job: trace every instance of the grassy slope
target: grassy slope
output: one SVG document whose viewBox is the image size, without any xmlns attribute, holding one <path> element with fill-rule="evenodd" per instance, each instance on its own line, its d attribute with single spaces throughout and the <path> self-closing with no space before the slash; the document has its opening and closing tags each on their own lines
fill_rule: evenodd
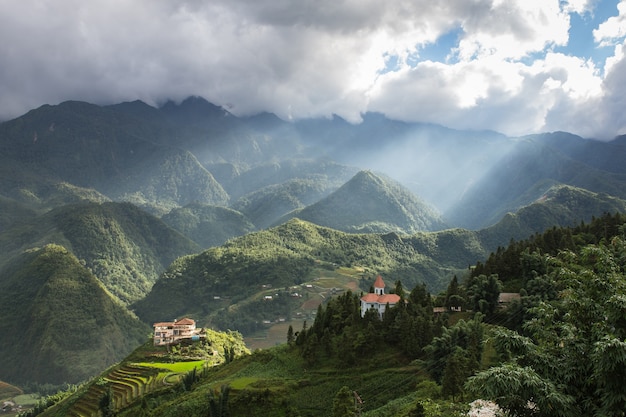
<svg viewBox="0 0 626 417">
<path fill-rule="evenodd" d="M 261 416 L 266 417 L 290 415 L 296 409 L 301 417 L 329 415 L 336 392 L 344 385 L 358 392 L 365 403 L 364 411 L 368 411 L 375 416 L 375 410 L 384 410 L 392 399 L 400 409 L 407 410 L 414 402 L 416 385 L 426 377 L 418 365 L 413 364 L 390 348 L 384 348 L 372 357 L 362 359 L 358 365 L 349 368 L 337 367 L 334 360 L 328 359 L 314 366 L 304 363 L 297 350 L 284 345 L 243 356 L 229 363 L 211 367 L 198 373 L 199 378 L 188 391 L 181 385 L 171 385 L 172 379 L 167 380 L 164 372 L 151 378 L 143 376 L 144 381 L 150 381 L 152 387 L 143 390 L 137 386 L 142 384 L 135 373 L 140 372 L 142 355 L 155 350 L 147 344 L 124 361 L 108 370 L 70 398 L 45 412 L 46 417 L 64 416 L 89 402 L 97 402 L 103 392 L 95 393 L 97 381 L 114 381 L 135 371 L 134 383 L 127 375 L 123 387 L 124 392 L 142 392 L 130 401 L 125 393 L 123 402 L 130 405 L 117 412 L 120 417 L 141 415 L 154 416 L 208 415 L 208 392 L 218 392 L 223 385 L 230 386 L 229 407 L 231 415 Z M 150 359 L 155 361 L 150 368 L 173 372 L 186 372 L 189 367 L 171 369 L 171 364 L 160 364 L 158 359 Z"/>
<path fill-rule="evenodd" d="M 205 375 L 209 368 L 225 363 L 224 349 L 232 351 L 236 358 L 250 354 L 239 333 L 231 332 L 218 332 L 208 329 L 204 341 L 182 346 L 175 346 L 170 348 L 153 346 L 151 339 L 137 348 L 123 360 L 107 369 L 68 395 L 61 401 L 46 410 L 41 416 L 74 416 L 97 415 L 102 397 L 110 390 L 114 409 L 119 410 L 136 402 L 142 406 L 146 405 L 145 398 L 153 398 L 149 401 L 153 406 L 159 396 L 184 391 L 183 384 L 190 382 L 185 377 L 191 372 L 197 375 Z"/>
</svg>

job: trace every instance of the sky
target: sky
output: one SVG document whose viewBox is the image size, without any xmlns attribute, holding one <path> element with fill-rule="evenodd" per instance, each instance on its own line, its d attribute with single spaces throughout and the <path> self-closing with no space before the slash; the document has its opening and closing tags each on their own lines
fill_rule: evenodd
<svg viewBox="0 0 626 417">
<path fill-rule="evenodd" d="M 1 0 L 0 5 L 0 120 L 11 119 L 43 104 L 56 104 L 68 100 L 82 100 L 101 105 L 138 100 L 157 106 L 170 99 L 178 101 L 192 95 L 201 96 L 240 116 L 269 111 L 286 120 L 337 115 L 356 124 L 365 112 L 379 112 L 395 120 L 434 123 L 457 129 L 493 130 L 513 136 L 559 130 L 605 141 L 626 132 L 626 0 L 161 0 Z"/>
</svg>

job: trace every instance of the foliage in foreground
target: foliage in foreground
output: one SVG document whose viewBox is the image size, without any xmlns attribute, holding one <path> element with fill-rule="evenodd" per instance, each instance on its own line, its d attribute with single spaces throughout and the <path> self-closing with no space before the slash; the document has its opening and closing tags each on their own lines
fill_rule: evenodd
<svg viewBox="0 0 626 417">
<path fill-rule="evenodd" d="M 585 415 L 624 416 L 626 411 L 626 394 L 623 384 L 626 373 L 626 240 L 624 235 L 596 245 L 589 245 L 578 252 L 564 251 L 556 257 L 546 257 L 547 271 L 544 278 L 558 287 L 557 299 L 542 301 L 527 311 L 532 316 L 523 323 L 521 333 L 502 330 L 496 333 L 495 347 L 504 364 L 480 373 L 468 380 L 467 388 L 478 395 L 495 400 L 499 406 L 515 416 L 576 416 Z"/>
</svg>

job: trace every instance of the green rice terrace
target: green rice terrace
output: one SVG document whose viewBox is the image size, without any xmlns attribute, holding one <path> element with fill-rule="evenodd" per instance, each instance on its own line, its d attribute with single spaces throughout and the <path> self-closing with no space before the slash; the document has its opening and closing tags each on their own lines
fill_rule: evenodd
<svg viewBox="0 0 626 417">
<path fill-rule="evenodd" d="M 233 332 L 218 332 L 206 329 L 207 338 L 202 341 L 172 346 L 153 346 L 151 340 L 136 350 L 122 362 L 103 372 L 101 376 L 81 386 L 73 393 L 42 413 L 33 415 L 50 416 L 96 417 L 104 415 L 111 415 L 152 394 L 158 395 L 162 391 L 184 389 L 210 368 L 231 360 L 238 356 L 249 353 L 240 334 Z"/>
</svg>

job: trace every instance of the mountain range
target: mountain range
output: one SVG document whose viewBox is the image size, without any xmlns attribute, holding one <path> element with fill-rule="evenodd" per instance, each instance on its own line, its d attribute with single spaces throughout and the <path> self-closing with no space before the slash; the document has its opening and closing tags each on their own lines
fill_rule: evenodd
<svg viewBox="0 0 626 417">
<path fill-rule="evenodd" d="M 77 382 L 122 357 L 148 335 L 151 322 L 190 314 L 202 323 L 222 327 L 240 323 L 254 329 L 253 311 L 262 308 L 257 299 L 261 285 L 282 288 L 311 281 L 322 272 L 344 267 L 361 267 L 364 274 L 383 273 L 411 287 L 424 282 L 433 293 L 442 290 L 454 275 L 462 276 L 468 267 L 514 239 L 521 239 L 555 226 L 573 225 L 608 212 L 626 211 L 626 137 L 606 143 L 559 132 L 512 138 L 493 132 L 458 131 L 435 125 L 394 121 L 379 114 L 364 114 L 362 123 L 354 125 L 340 118 L 283 121 L 270 113 L 241 118 L 197 96 L 155 107 L 137 101 L 104 107 L 76 101 L 43 106 L 0 125 L 0 281 L 3 317 L 0 362 L 0 381 L 49 383 Z M 54 339 L 70 323 L 78 323 L 82 339 Z M 85 358 L 84 365 L 69 361 L 70 354 Z M 31 358 L 32 367 L 20 362 L 20 354 Z M 103 330 L 113 338 L 104 343 Z M 52 359 L 56 367 L 40 365 Z"/>
</svg>

